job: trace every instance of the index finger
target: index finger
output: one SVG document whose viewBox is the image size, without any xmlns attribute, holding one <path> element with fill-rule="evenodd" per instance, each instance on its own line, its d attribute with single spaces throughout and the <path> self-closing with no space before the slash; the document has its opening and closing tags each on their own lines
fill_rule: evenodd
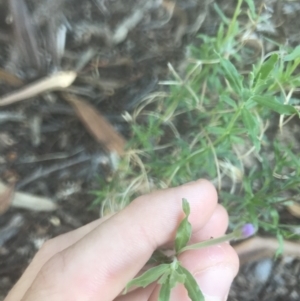
<svg viewBox="0 0 300 301">
<path fill-rule="evenodd" d="M 74 245 L 59 253 L 47 262 L 25 296 L 23 301 L 36 300 L 65 300 L 98 301 L 100 296 L 102 301 L 111 301 L 120 293 L 125 286 L 141 269 L 156 249 L 174 240 L 177 228 L 184 215 L 181 205 L 182 198 L 186 198 L 190 202 L 191 212 L 189 219 L 193 227 L 193 231 L 197 231 L 203 227 L 214 211 L 217 204 L 217 195 L 215 189 L 211 183 L 205 180 L 200 180 L 182 186 L 152 193 L 138 198 L 122 211 L 106 221 Z"/>
</svg>

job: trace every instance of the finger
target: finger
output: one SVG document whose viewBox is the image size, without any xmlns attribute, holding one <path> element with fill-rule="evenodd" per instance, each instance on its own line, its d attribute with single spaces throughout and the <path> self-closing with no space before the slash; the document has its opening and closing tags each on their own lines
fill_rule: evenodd
<svg viewBox="0 0 300 301">
<path fill-rule="evenodd" d="M 33 281 L 44 264 L 52 257 L 59 252 L 69 247 L 80 240 L 86 235 L 93 230 L 110 217 L 110 215 L 101 219 L 99 219 L 77 229 L 49 240 L 43 244 L 42 248 L 36 254 L 32 261 L 13 288 L 6 297 L 5 301 L 17 301 L 21 300 L 25 293 L 31 285 Z"/>
<path fill-rule="evenodd" d="M 197 243 L 201 241 L 207 240 L 218 237 L 224 235 L 228 227 L 229 217 L 228 219 L 228 214 L 226 210 L 222 205 L 218 204 L 214 212 L 209 220 L 201 229 L 197 231 L 192 233 L 192 236 L 189 244 L 192 244 Z"/>
<path fill-rule="evenodd" d="M 193 233 L 190 244 L 195 243 L 224 235 L 228 226 L 228 216 L 227 212 L 223 206 L 218 204 L 214 212 L 209 220 L 200 230 Z M 138 289 L 133 292 L 126 295 L 127 296 L 122 296 L 116 299 L 116 301 L 120 301 L 135 300 L 148 300 L 153 292 L 154 288 L 152 284 L 152 289 Z M 181 288 L 181 294 L 183 290 L 186 297 L 185 290 Z M 158 286 L 157 291 L 155 297 L 159 290 L 159 286 L 155 285 Z M 185 299 L 188 300 L 190 299 Z"/>
<path fill-rule="evenodd" d="M 205 180 L 201 180 L 188 185 L 156 192 L 138 198 L 125 209 L 102 224 L 74 245 L 51 258 L 41 270 L 41 276 L 37 278 L 25 296 L 24 301 L 35 300 L 65 300 L 97 301 L 101 295 L 101 300 L 113 300 L 122 290 L 128 281 L 132 279 L 144 265 L 150 257 L 154 250 L 170 241 L 174 240 L 177 227 L 184 216 L 182 209 L 182 198 L 186 198 L 189 202 L 191 207 L 190 221 L 194 230 L 198 230 L 205 225 L 214 211 L 217 203 L 217 194 L 212 184 Z"/>
<path fill-rule="evenodd" d="M 233 275 L 238 267 L 236 260 L 236 255 L 232 253 L 231 247 L 223 252 L 223 256 L 219 256 L 220 251 L 218 245 L 217 250 L 213 247 L 200 252 L 200 254 L 194 253 L 198 251 L 189 251 L 179 256 L 179 259 L 186 268 L 190 270 L 191 273 L 196 274 L 202 271 L 209 271 L 210 268 L 214 269 L 216 265 L 221 263 L 225 265 L 233 265 Z M 224 235 L 228 226 L 228 216 L 227 212 L 222 205 L 217 205 L 216 209 L 207 223 L 198 231 L 193 233 L 190 244 L 195 243 Z M 181 301 L 186 301 L 190 300 L 184 287 L 180 284 L 172 293 L 172 301 L 180 300 Z M 218 294 L 222 296 L 226 295 L 233 277 L 227 278 L 229 284 L 223 282 L 223 287 L 218 286 L 213 280 L 210 282 L 214 290 L 214 295 Z M 149 300 L 157 300 L 160 289 L 158 285 Z M 210 293 L 210 287 L 203 286 L 203 283 L 199 283 L 201 288 L 206 295 Z M 206 301 L 215 300 L 225 300 L 219 298 L 216 296 L 208 295 L 205 299 Z M 215 279 L 223 279 L 224 273 L 222 272 L 216 272 L 219 276 Z"/>
<path fill-rule="evenodd" d="M 186 252 L 182 254 L 178 258 L 182 265 L 189 270 L 196 280 L 205 298 L 205 301 L 225 301 L 227 298 L 231 284 L 238 271 L 239 262 L 237 254 L 229 244 L 223 242 L 223 244 L 201 249 Z M 172 289 L 170 301 L 190 301 L 186 289 L 181 284 Z M 157 301 L 159 293 L 160 287 L 157 286 L 148 301 Z"/>
</svg>

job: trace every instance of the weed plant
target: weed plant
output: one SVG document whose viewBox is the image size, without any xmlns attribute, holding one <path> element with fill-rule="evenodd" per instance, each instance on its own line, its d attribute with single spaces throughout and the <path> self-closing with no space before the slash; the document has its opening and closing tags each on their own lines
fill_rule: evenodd
<svg viewBox="0 0 300 301">
<path fill-rule="evenodd" d="M 234 14 L 230 20 L 215 6 L 222 20 L 216 36 L 199 35 L 193 45 L 189 47 L 184 71 L 178 72 L 170 65 L 171 80 L 160 83 L 163 87 L 162 91 L 152 94 L 144 100 L 131 116 L 124 112 L 124 117 L 131 124 L 132 136 L 128 143 L 127 152 L 111 180 L 101 185 L 101 191 L 95 192 L 97 196 L 96 204 L 101 202 L 104 212 L 121 208 L 136 196 L 154 189 L 170 187 L 203 177 L 212 180 L 218 189 L 220 202 L 229 210 L 231 228 L 250 222 L 260 229 L 277 236 L 280 239 L 299 236 L 299 229 L 291 224 L 282 222 L 280 216 L 282 210 L 300 195 L 300 164 L 297 145 L 283 140 L 281 132 L 290 133 L 289 124 L 299 118 L 299 107 L 300 99 L 296 97 L 300 87 L 300 79 L 298 75 L 300 60 L 300 46 L 293 49 L 278 44 L 275 52 L 266 53 L 263 45 L 267 42 L 262 36 L 254 41 L 260 48 L 259 55 L 253 55 L 247 44 L 248 37 L 254 33 L 257 25 L 265 21 L 256 9 L 252 0 L 243 1 L 239 0 Z"/>
</svg>

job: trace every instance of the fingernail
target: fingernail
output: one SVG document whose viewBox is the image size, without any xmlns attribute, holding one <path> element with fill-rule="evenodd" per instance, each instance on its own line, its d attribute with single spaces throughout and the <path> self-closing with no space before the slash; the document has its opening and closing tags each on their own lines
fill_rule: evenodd
<svg viewBox="0 0 300 301">
<path fill-rule="evenodd" d="M 205 301 L 225 301 L 227 298 L 231 284 L 235 276 L 233 272 L 230 268 L 218 266 L 211 268 L 205 270 L 194 274 L 194 276 L 205 298 Z"/>
</svg>

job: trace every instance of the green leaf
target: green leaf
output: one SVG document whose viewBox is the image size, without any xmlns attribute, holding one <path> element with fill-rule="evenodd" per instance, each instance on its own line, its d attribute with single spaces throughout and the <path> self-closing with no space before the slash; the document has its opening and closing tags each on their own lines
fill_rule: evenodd
<svg viewBox="0 0 300 301">
<path fill-rule="evenodd" d="M 179 265 L 178 269 L 177 269 L 179 273 L 183 274 L 187 277 L 186 278 L 184 285 L 188 293 L 188 295 L 192 301 L 205 301 L 204 295 L 202 293 L 195 279 L 189 271 L 180 265 Z"/>
<path fill-rule="evenodd" d="M 256 17 L 255 4 L 253 0 L 246 0 L 244 1 L 248 4 L 252 17 Z"/>
<path fill-rule="evenodd" d="M 278 55 L 276 54 L 272 54 L 261 66 L 256 76 L 255 82 L 257 80 L 265 80 L 274 69 L 275 66 L 278 60 Z"/>
<path fill-rule="evenodd" d="M 182 201 L 182 207 L 184 212 L 187 218 L 189 216 L 190 212 L 190 208 L 189 204 L 187 200 L 183 198 Z"/>
<path fill-rule="evenodd" d="M 222 68 L 223 68 L 226 78 L 230 84 L 232 89 L 236 92 L 236 93 L 241 94 L 243 89 L 243 78 L 239 73 L 235 67 L 229 60 L 222 58 L 220 58 L 220 63 Z"/>
<path fill-rule="evenodd" d="M 298 45 L 292 52 L 284 57 L 284 61 L 290 61 L 294 60 L 298 58 L 300 58 L 300 45 Z"/>
<path fill-rule="evenodd" d="M 222 21 L 221 25 L 223 23 L 228 25 L 230 22 L 230 21 L 224 14 L 222 10 L 217 4 L 218 3 L 214 3 L 213 6 L 215 10 L 219 16 L 222 20 Z"/>
<path fill-rule="evenodd" d="M 190 213 L 190 209 L 188 201 L 185 199 L 183 199 L 182 202 L 182 207 L 184 212 L 186 216 L 185 217 L 180 224 L 178 228 L 176 233 L 175 244 L 175 248 L 176 252 L 178 252 L 183 248 L 184 248 L 190 239 L 192 231 L 192 229 L 191 225 L 188 220 L 188 217 Z"/>
<path fill-rule="evenodd" d="M 147 286 L 160 278 L 164 274 L 170 270 L 170 264 L 162 264 L 160 265 L 152 268 L 148 270 L 143 274 L 127 283 L 125 290 L 123 294 L 126 294 L 129 288 L 133 287 L 131 286 L 143 287 L 143 288 Z"/>
<path fill-rule="evenodd" d="M 256 81 L 255 86 L 253 90 L 253 94 L 257 94 L 258 95 L 262 94 L 266 89 L 267 92 L 274 83 L 274 79 L 270 78 L 267 79 L 263 81 Z"/>
<path fill-rule="evenodd" d="M 169 301 L 170 299 L 171 289 L 172 289 L 170 285 L 170 283 L 171 282 L 167 281 L 165 283 L 161 285 L 161 289 L 160 289 L 158 301 Z"/>
<path fill-rule="evenodd" d="M 250 98 L 259 104 L 272 110 L 280 114 L 288 115 L 297 114 L 298 114 L 298 112 L 293 106 L 289 105 L 285 105 L 278 102 L 275 98 L 276 97 L 269 96 L 265 96 L 255 95 Z"/>
<path fill-rule="evenodd" d="M 276 259 L 281 255 L 283 254 L 284 246 L 284 240 L 283 235 L 279 232 L 281 231 L 277 231 L 277 238 L 279 245 L 277 251 L 276 249 L 275 258 Z"/>
<path fill-rule="evenodd" d="M 256 149 L 257 150 L 259 151 L 260 147 L 260 145 L 259 140 L 257 136 L 258 134 L 257 127 L 257 123 L 254 118 L 252 114 L 250 113 L 248 109 L 244 108 L 243 107 L 242 114 L 242 119 L 245 127 L 248 131 L 249 134 Z"/>
<path fill-rule="evenodd" d="M 227 128 L 221 127 L 209 127 L 209 125 L 206 129 L 208 133 L 210 133 L 216 135 L 223 135 L 225 133 L 226 129 Z"/>
<path fill-rule="evenodd" d="M 186 277 L 186 275 L 184 274 L 179 273 L 177 270 L 173 270 L 170 275 L 169 281 L 170 283 L 171 288 L 174 288 L 177 284 L 178 283 L 185 283 Z"/>
<path fill-rule="evenodd" d="M 226 103 L 230 106 L 234 108 L 235 109 L 237 109 L 237 105 L 236 102 L 227 95 L 221 95 L 220 97 L 220 101 L 222 101 Z"/>
</svg>

